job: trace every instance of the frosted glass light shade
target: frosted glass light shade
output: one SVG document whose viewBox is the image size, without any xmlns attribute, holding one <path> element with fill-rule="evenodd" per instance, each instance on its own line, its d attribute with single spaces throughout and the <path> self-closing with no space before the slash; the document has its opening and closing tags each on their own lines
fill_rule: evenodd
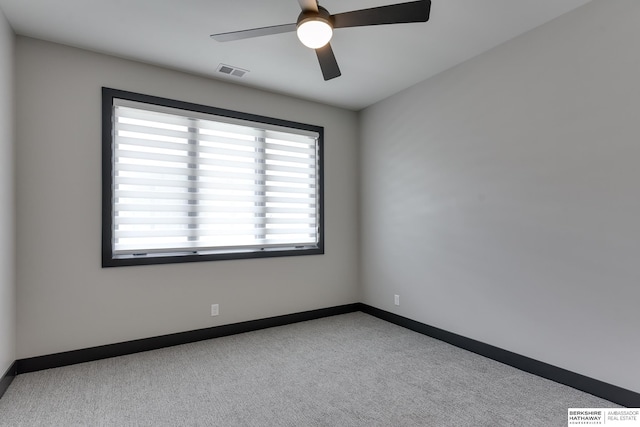
<svg viewBox="0 0 640 427">
<path fill-rule="evenodd" d="M 297 34 L 300 41 L 306 46 L 313 49 L 317 49 L 327 44 L 332 37 L 332 28 L 325 20 L 316 18 L 317 19 L 307 19 L 300 23 L 297 28 Z"/>
</svg>

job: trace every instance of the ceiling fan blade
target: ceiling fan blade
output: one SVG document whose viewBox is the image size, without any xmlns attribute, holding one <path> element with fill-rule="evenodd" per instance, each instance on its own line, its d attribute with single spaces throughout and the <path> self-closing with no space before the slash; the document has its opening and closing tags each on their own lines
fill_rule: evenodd
<svg viewBox="0 0 640 427">
<path fill-rule="evenodd" d="M 322 47 L 315 50 L 318 58 L 324 79 L 326 81 L 340 76 L 341 72 L 338 65 L 334 54 L 330 44 L 328 43 Z"/>
<path fill-rule="evenodd" d="M 210 37 L 220 42 L 224 42 L 264 36 L 296 31 L 296 23 L 288 24 L 243 30 L 239 31 L 215 34 L 211 35 Z"/>
<path fill-rule="evenodd" d="M 318 12 L 318 7 L 317 0 L 298 0 L 299 3 L 302 10 L 303 11 L 309 11 Z"/>
<path fill-rule="evenodd" d="M 431 0 L 419 0 L 410 2 L 359 10 L 332 15 L 334 22 L 334 28 L 341 28 L 362 26 L 420 22 L 425 22 L 429 19 Z"/>
</svg>

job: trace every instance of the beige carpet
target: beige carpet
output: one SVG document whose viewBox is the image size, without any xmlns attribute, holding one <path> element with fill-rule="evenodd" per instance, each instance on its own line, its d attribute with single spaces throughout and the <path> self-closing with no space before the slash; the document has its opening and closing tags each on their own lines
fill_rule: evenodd
<svg viewBox="0 0 640 427">
<path fill-rule="evenodd" d="M 17 376 L 0 402 L 0 426 L 381 426 L 520 426 L 566 426 L 568 407 L 618 407 L 611 402 L 523 372 L 359 312 L 148 352 L 21 375 Z"/>
</svg>

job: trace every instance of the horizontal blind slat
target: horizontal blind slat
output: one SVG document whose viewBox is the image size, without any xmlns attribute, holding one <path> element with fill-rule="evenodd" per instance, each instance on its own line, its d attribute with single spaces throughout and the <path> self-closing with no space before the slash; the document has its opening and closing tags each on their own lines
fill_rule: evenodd
<svg viewBox="0 0 640 427">
<path fill-rule="evenodd" d="M 312 218 L 291 218 L 287 219 L 283 218 L 258 218 L 254 217 L 248 218 L 213 218 L 198 216 L 197 219 L 198 224 L 260 224 L 264 223 L 268 225 L 280 225 L 288 227 L 298 224 L 305 224 L 315 227 L 315 222 L 309 220 Z M 134 217 L 118 216 L 115 221 L 115 225 L 178 225 L 186 222 L 184 217 Z"/>
<path fill-rule="evenodd" d="M 181 237 L 185 235 L 185 232 L 192 232 L 200 236 L 212 237 L 219 236 L 250 236 L 253 238 L 258 238 L 263 235 L 276 235 L 280 234 L 295 235 L 303 235 L 307 236 L 315 233 L 315 229 L 311 228 L 303 230 L 293 229 L 267 230 L 255 228 L 244 228 L 246 229 L 231 228 L 215 230 L 209 229 L 164 229 L 142 230 L 128 231 L 124 230 L 119 232 L 118 239 L 133 238 L 175 237 Z"/>
<path fill-rule="evenodd" d="M 116 203 L 114 207 L 116 215 L 126 212 L 145 212 L 152 214 L 157 211 L 196 214 L 201 210 L 205 210 L 202 206 L 196 205 L 178 205 L 160 204 L 154 205 L 126 203 L 128 204 L 120 204 Z M 292 208 L 270 207 L 268 213 L 278 214 L 282 213 L 285 214 L 289 213 L 294 214 L 316 214 L 316 208 Z M 252 213 L 256 212 L 256 207 L 234 207 L 216 206 L 214 212 L 241 213 Z"/>
<path fill-rule="evenodd" d="M 149 192 L 135 191 L 118 191 L 117 195 L 118 199 L 163 200 L 161 201 L 172 200 L 189 200 L 210 201 L 233 202 L 248 202 L 255 203 L 262 202 L 267 203 L 300 204 L 304 204 L 308 206 L 315 206 L 315 198 L 305 197 L 294 198 L 292 197 L 279 197 L 256 195 L 233 195 L 187 192 L 147 191 Z"/>
<path fill-rule="evenodd" d="M 182 246 L 173 246 L 162 244 L 155 244 L 149 243 L 142 251 L 137 245 L 131 244 L 123 244 L 122 248 L 118 253 L 128 255 L 142 252 L 152 254 L 159 253 L 163 254 L 170 253 L 196 253 L 245 252 L 260 251 L 265 248 L 281 248 L 308 247 L 308 248 L 317 247 L 317 244 L 313 241 L 300 241 L 283 243 L 275 240 L 266 240 L 264 239 L 256 243 L 243 245 L 228 245 L 221 244 L 217 246 L 212 245 L 207 242 L 201 242 L 195 241 L 187 242 Z"/>
<path fill-rule="evenodd" d="M 215 170 L 194 169 L 193 173 L 189 171 L 192 175 L 200 177 L 223 178 L 232 178 L 253 181 L 259 181 L 287 183 L 298 184 L 306 184 L 313 185 L 317 183 L 314 174 L 307 177 L 293 177 L 284 175 L 266 174 L 260 174 L 253 171 L 245 173 L 241 172 L 234 172 Z M 129 172 L 145 174 L 183 176 L 185 176 L 183 168 L 178 168 L 162 166 L 139 165 L 118 163 L 114 168 L 116 173 L 125 172 Z"/>
<path fill-rule="evenodd" d="M 215 166 L 260 171 L 271 171 L 297 173 L 312 176 L 314 170 L 307 165 L 297 166 L 271 165 L 247 161 L 231 160 L 219 160 L 207 158 L 198 158 L 197 160 L 199 167 L 208 166 Z M 184 165 L 185 173 L 187 172 L 187 165 L 193 164 L 194 159 L 187 155 L 177 155 L 141 152 L 120 149 L 115 152 L 116 161 L 121 162 L 128 160 L 138 160 L 148 162 L 152 161 L 169 163 L 177 165 Z M 251 156 L 256 160 L 259 156 Z M 188 168 L 189 173 L 194 168 Z"/>
<path fill-rule="evenodd" d="M 200 180 L 196 181 L 186 179 L 182 180 L 168 179 L 165 180 L 157 179 L 126 177 L 116 176 L 114 182 L 116 186 L 125 185 L 143 187 L 183 188 L 193 188 L 197 186 L 205 189 L 212 188 L 228 190 L 249 191 L 269 193 L 281 193 L 304 194 L 315 196 L 316 190 L 310 187 L 295 187 L 255 184 L 246 184 L 236 181 L 226 182 L 222 181 L 210 182 Z"/>
</svg>

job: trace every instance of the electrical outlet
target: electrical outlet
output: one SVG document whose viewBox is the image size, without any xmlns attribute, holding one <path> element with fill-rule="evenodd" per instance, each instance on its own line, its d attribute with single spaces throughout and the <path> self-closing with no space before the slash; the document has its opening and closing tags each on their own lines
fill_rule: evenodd
<svg viewBox="0 0 640 427">
<path fill-rule="evenodd" d="M 212 304 L 211 307 L 211 316 L 218 316 L 219 314 L 219 304 Z"/>
<path fill-rule="evenodd" d="M 401 305 L 400 304 L 399 295 L 395 294 L 397 295 L 394 295 L 394 304 L 397 306 Z"/>
</svg>

